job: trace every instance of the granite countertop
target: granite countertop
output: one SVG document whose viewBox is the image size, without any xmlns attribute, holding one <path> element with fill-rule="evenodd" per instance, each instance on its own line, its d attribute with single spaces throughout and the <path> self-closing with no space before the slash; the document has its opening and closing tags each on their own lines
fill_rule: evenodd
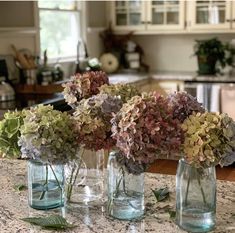
<svg viewBox="0 0 235 233">
<path fill-rule="evenodd" d="M 28 233 L 49 232 L 36 227 L 22 221 L 19 219 L 26 217 L 35 217 L 41 215 L 48 215 L 56 213 L 64 216 L 69 222 L 73 223 L 78 227 L 65 231 L 71 233 L 108 233 L 112 232 L 127 233 L 142 233 L 146 232 L 169 233 L 184 233 L 173 223 L 165 209 L 169 208 L 173 210 L 175 205 L 175 176 L 147 173 L 145 177 L 145 197 L 146 213 L 144 218 L 139 221 L 119 221 L 107 216 L 102 206 L 96 206 L 88 208 L 84 207 L 78 209 L 74 209 L 59 208 L 55 210 L 45 211 L 38 211 L 29 207 L 27 201 L 27 191 L 16 191 L 14 188 L 15 185 L 26 184 L 26 161 L 0 159 L 0 178 L 1 176 L 0 188 L 1 192 L 0 197 L 0 233 Z M 235 182 L 218 181 L 217 204 L 217 226 L 214 233 L 230 233 L 235 232 L 235 218 L 233 215 L 235 212 Z M 157 203 L 152 193 L 151 188 L 159 188 L 168 186 L 171 192 L 169 201 Z"/>
</svg>

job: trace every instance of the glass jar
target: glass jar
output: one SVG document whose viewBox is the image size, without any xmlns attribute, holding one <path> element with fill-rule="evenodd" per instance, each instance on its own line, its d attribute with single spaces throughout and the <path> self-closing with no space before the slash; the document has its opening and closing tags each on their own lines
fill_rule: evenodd
<svg viewBox="0 0 235 233">
<path fill-rule="evenodd" d="M 116 152 L 111 152 L 109 156 L 107 171 L 108 169 L 108 178 L 107 182 L 108 188 L 107 192 L 108 192 L 107 210 L 109 215 L 115 218 L 123 220 L 127 220 L 138 219 L 143 216 L 144 212 L 144 172 L 137 175 L 132 174 L 127 171 L 125 167 L 121 165 L 117 160 L 116 156 Z"/>
<path fill-rule="evenodd" d="M 216 209 L 216 180 L 215 167 L 204 168 L 196 168 L 190 165 L 182 159 L 179 162 L 177 171 L 176 180 L 176 222 L 179 227 L 187 231 L 192 232 L 207 232 L 211 230 L 215 227 Z"/>
<path fill-rule="evenodd" d="M 100 200 L 104 197 L 104 169 L 105 161 L 104 150 L 94 151 L 87 150 L 81 149 L 79 159 L 71 161 L 67 164 L 65 168 L 66 178 L 66 199 L 68 204 L 76 205 L 80 206 L 81 205 L 87 205 L 100 204 Z"/>
<path fill-rule="evenodd" d="M 42 163 L 36 160 L 29 160 L 28 163 L 28 201 L 30 206 L 35 209 L 44 210 L 60 207 L 64 205 L 64 166 L 60 164 L 56 165 L 46 164 L 48 163 Z"/>
</svg>

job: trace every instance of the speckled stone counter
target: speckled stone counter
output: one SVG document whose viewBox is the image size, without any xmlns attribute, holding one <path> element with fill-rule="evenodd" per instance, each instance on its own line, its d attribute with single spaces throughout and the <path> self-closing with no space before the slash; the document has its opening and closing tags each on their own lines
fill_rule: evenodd
<svg viewBox="0 0 235 233">
<path fill-rule="evenodd" d="M 146 212 L 145 216 L 142 220 L 133 222 L 115 220 L 107 216 L 102 206 L 91 207 L 89 208 L 83 207 L 75 209 L 69 209 L 63 208 L 45 212 L 41 211 L 37 211 L 30 208 L 27 203 L 27 191 L 15 191 L 14 186 L 21 184 L 26 184 L 26 161 L 17 161 L 1 159 L 0 162 L 0 233 L 28 233 L 49 232 L 40 230 L 40 228 L 33 226 L 20 220 L 21 218 L 30 216 L 49 215 L 55 213 L 62 214 L 70 222 L 74 223 L 77 227 L 65 232 L 74 233 L 107 233 L 111 232 L 128 233 L 152 232 L 161 233 L 178 233 L 185 232 L 178 228 L 170 218 L 166 209 L 174 209 L 175 201 L 175 176 L 146 173 L 145 182 L 145 194 Z M 218 181 L 217 206 L 217 226 L 214 233 L 235 233 L 235 205 L 235 183 L 232 182 Z M 152 193 L 151 188 L 159 188 L 168 186 L 171 192 L 169 201 L 157 203 Z"/>
</svg>

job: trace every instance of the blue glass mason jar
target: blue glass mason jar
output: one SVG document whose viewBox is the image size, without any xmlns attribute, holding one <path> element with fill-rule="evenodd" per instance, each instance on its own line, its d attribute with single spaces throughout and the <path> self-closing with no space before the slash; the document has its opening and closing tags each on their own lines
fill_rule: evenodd
<svg viewBox="0 0 235 233">
<path fill-rule="evenodd" d="M 176 179 L 176 222 L 179 227 L 189 232 L 207 232 L 215 228 L 216 218 L 216 178 L 215 167 L 203 168 L 196 168 L 187 163 L 181 158 L 178 165 Z"/>
<path fill-rule="evenodd" d="M 122 167 L 118 161 L 117 161 L 115 152 L 110 152 L 107 168 L 108 172 L 108 180 L 107 178 L 108 187 L 107 194 L 108 192 L 107 210 L 108 214 L 113 217 L 117 219 L 124 220 L 129 220 L 138 219 L 142 217 L 144 213 L 144 172 L 137 175 L 132 174 L 127 171 L 123 165 Z"/>
<path fill-rule="evenodd" d="M 64 205 L 64 165 L 60 164 L 53 165 L 45 163 L 35 160 L 29 160 L 28 163 L 28 200 L 30 207 L 41 210 L 45 210 L 60 207 Z"/>
</svg>

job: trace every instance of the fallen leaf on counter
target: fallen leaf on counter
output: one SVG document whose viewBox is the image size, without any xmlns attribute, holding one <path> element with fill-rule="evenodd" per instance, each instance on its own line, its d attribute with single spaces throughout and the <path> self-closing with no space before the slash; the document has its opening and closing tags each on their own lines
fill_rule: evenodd
<svg viewBox="0 0 235 233">
<path fill-rule="evenodd" d="M 26 222 L 30 223 L 34 225 L 40 226 L 44 229 L 51 230 L 64 230 L 69 228 L 73 228 L 76 227 L 75 225 L 68 223 L 66 219 L 59 215 L 50 215 L 52 216 L 42 217 L 32 217 L 20 219 Z"/>
<path fill-rule="evenodd" d="M 166 200 L 168 197 L 169 199 L 169 190 L 166 186 L 165 188 L 157 189 L 151 191 L 154 193 L 154 194 L 158 202 L 160 202 Z"/>
<path fill-rule="evenodd" d="M 28 189 L 28 187 L 26 185 L 22 184 L 17 184 L 19 185 L 15 185 L 14 188 L 16 191 L 23 191 Z"/>
<path fill-rule="evenodd" d="M 169 213 L 171 219 L 175 219 L 176 215 L 176 211 L 170 210 L 168 210 L 168 214 Z"/>
</svg>

